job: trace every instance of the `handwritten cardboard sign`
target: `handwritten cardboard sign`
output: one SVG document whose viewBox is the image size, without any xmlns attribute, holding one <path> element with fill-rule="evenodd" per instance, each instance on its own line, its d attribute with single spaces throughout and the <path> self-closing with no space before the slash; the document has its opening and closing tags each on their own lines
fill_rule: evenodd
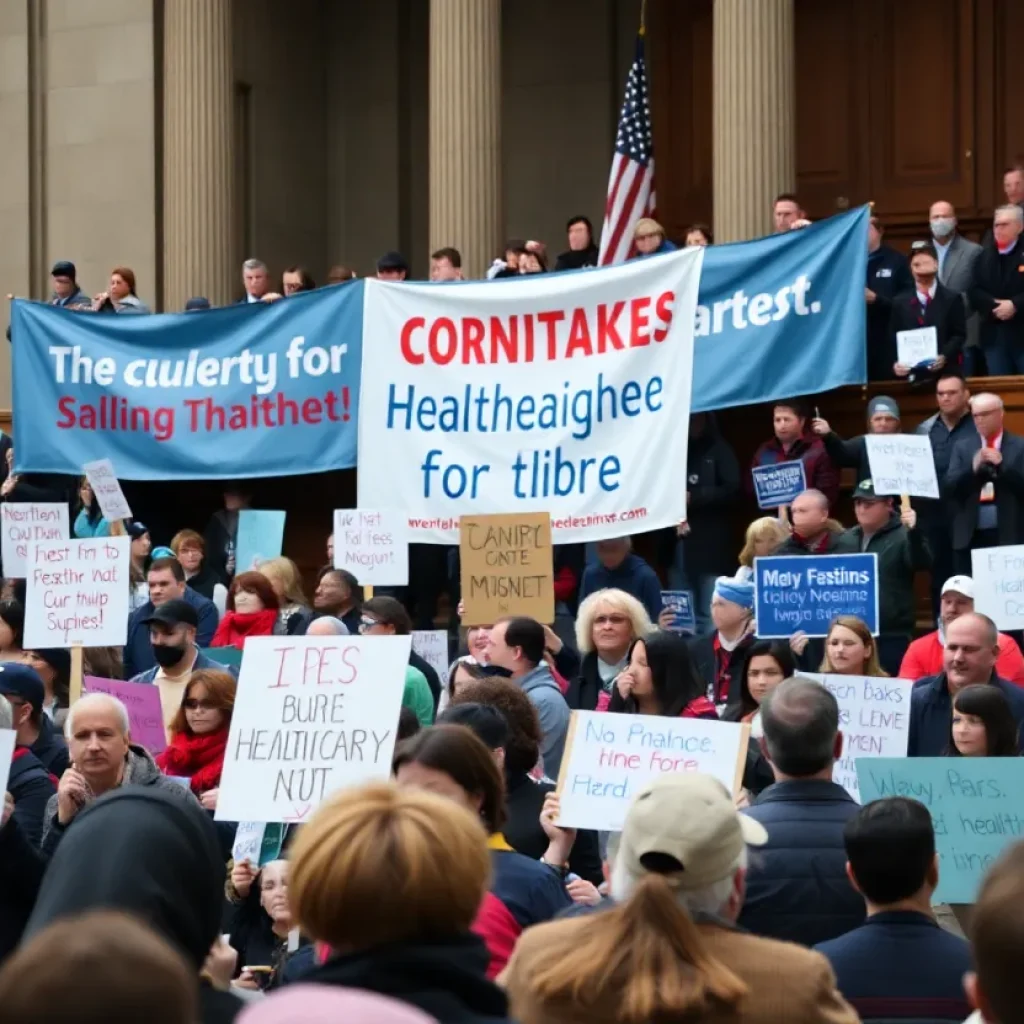
<svg viewBox="0 0 1024 1024">
<path fill-rule="evenodd" d="M 749 725 L 699 719 L 573 711 L 558 782 L 561 810 L 559 824 L 565 827 L 620 831 L 633 796 L 650 780 L 667 772 L 698 772 L 714 776 L 733 793 L 740 788 L 749 736 Z"/>
<path fill-rule="evenodd" d="M 112 463 L 110 459 L 102 459 L 85 464 L 83 469 L 104 516 L 110 523 L 123 519 L 130 519 L 133 513 L 125 497 Z"/>
<path fill-rule="evenodd" d="M 775 509 L 783 505 L 790 505 L 806 488 L 806 474 L 804 462 L 800 460 L 794 460 L 769 465 L 754 467 L 751 472 L 758 506 L 762 509 Z"/>
<path fill-rule="evenodd" d="M 40 541 L 59 540 L 68 540 L 70 536 L 69 509 L 67 503 L 34 503 L 4 502 L 0 505 L 0 554 L 2 558 L 4 575 L 8 578 L 23 579 L 27 576 L 29 555 L 33 544 Z"/>
<path fill-rule="evenodd" d="M 84 689 L 86 693 L 105 693 L 117 698 L 124 704 L 129 714 L 131 741 L 141 745 L 154 754 L 162 752 L 167 747 L 167 739 L 159 689 L 154 684 L 125 682 L 90 676 L 84 676 Z"/>
<path fill-rule="evenodd" d="M 34 546 L 28 575 L 24 639 L 25 649 L 64 648 L 74 645 L 91 646 L 121 646 L 126 642 L 129 599 L 130 538 L 126 537 L 109 537 L 83 540 L 37 542 Z"/>
<path fill-rule="evenodd" d="M 989 616 L 1001 631 L 1024 629 L 1024 545 L 1006 545 L 996 547 L 972 550 L 972 575 L 975 585 L 975 611 Z"/>
<path fill-rule="evenodd" d="M 1024 788 L 1024 759 L 1015 757 L 997 758 L 926 758 L 860 759 L 856 763 L 863 803 L 890 796 L 910 797 L 926 805 L 932 816 L 939 859 L 939 885 L 932 899 L 936 903 L 974 903 L 983 874 L 1005 848 L 1020 839 L 1024 830 L 1020 795 Z"/>
<path fill-rule="evenodd" d="M 334 568 L 349 570 L 363 586 L 406 586 L 409 581 L 408 546 L 408 518 L 395 510 L 339 509 L 334 511 Z"/>
<path fill-rule="evenodd" d="M 550 514 L 545 512 L 465 516 L 460 519 L 460 552 L 462 597 L 464 604 L 463 625 L 488 625 L 505 616 L 525 616 L 547 624 L 554 622 L 553 559 Z"/>
<path fill-rule="evenodd" d="M 935 469 L 934 458 L 930 440 L 927 435 L 887 434 L 889 435 L 864 435 L 875 493 L 879 495 L 903 495 L 937 499 L 940 493 Z"/>
<path fill-rule="evenodd" d="M 224 821 L 304 822 L 324 798 L 342 787 L 389 777 L 411 643 L 410 637 L 313 637 L 249 637 L 245 647 L 215 817 Z"/>
<path fill-rule="evenodd" d="M 843 752 L 833 771 L 833 781 L 842 786 L 857 800 L 861 799 L 855 762 L 861 758 L 905 757 L 907 753 L 910 715 L 910 701 L 913 681 L 883 677 L 871 677 L 807 673 L 800 672 L 801 676 L 818 681 L 833 693 L 839 706 L 840 729 L 843 735 Z"/>
</svg>

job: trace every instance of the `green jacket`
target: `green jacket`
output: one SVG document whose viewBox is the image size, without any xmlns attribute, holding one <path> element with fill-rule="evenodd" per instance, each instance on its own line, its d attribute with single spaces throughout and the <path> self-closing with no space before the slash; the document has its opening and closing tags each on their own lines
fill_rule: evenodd
<svg viewBox="0 0 1024 1024">
<path fill-rule="evenodd" d="M 876 553 L 878 564 L 879 617 L 880 633 L 912 635 L 916 625 L 916 598 L 914 588 L 914 573 L 931 568 L 932 558 L 923 533 L 919 527 L 909 531 L 901 522 L 898 513 L 894 512 L 889 522 L 863 546 L 863 529 L 859 526 L 845 530 L 834 553 Z"/>
<path fill-rule="evenodd" d="M 429 726 L 433 723 L 434 709 L 433 696 L 425 675 L 411 665 L 407 667 L 402 702 L 402 706 L 410 708 L 415 714 L 421 726 Z"/>
</svg>

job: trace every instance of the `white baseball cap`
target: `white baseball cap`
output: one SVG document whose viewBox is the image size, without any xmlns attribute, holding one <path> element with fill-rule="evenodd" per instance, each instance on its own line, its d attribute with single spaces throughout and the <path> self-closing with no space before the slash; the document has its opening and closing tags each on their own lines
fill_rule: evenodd
<svg viewBox="0 0 1024 1024">
<path fill-rule="evenodd" d="M 949 592 L 955 592 L 973 601 L 975 598 L 975 589 L 973 579 L 965 575 L 954 575 L 945 581 L 942 587 L 941 596 Z"/>
</svg>

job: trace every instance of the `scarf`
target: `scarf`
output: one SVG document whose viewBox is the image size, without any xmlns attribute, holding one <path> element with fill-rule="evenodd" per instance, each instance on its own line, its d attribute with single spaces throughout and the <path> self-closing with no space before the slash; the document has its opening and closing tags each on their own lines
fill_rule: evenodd
<svg viewBox="0 0 1024 1024">
<path fill-rule="evenodd" d="M 222 647 L 233 646 L 243 650 L 245 639 L 250 636 L 272 636 L 278 613 L 277 609 L 264 609 L 258 612 L 242 613 L 229 610 L 219 622 L 211 647 Z"/>
<path fill-rule="evenodd" d="M 183 732 L 176 733 L 167 748 L 155 758 L 157 765 L 165 775 L 190 778 L 190 788 L 198 795 L 219 785 L 228 739 L 229 726 L 226 724 L 214 732 L 201 735 Z"/>
</svg>

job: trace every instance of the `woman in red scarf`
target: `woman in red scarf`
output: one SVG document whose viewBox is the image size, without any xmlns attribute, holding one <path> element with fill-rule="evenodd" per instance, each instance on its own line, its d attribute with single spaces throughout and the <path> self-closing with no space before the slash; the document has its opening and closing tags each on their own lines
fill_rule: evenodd
<svg viewBox="0 0 1024 1024">
<path fill-rule="evenodd" d="M 189 779 L 190 788 L 208 810 L 215 809 L 236 690 L 236 680 L 227 672 L 203 668 L 193 673 L 185 690 L 181 706 L 170 727 L 171 737 L 169 746 L 155 758 L 163 774 Z"/>
<path fill-rule="evenodd" d="M 235 577 L 229 589 L 225 614 L 221 619 L 212 642 L 213 647 L 233 646 L 243 650 L 246 637 L 272 635 L 278 614 L 279 602 L 270 580 L 258 571 L 247 571 Z"/>
</svg>

